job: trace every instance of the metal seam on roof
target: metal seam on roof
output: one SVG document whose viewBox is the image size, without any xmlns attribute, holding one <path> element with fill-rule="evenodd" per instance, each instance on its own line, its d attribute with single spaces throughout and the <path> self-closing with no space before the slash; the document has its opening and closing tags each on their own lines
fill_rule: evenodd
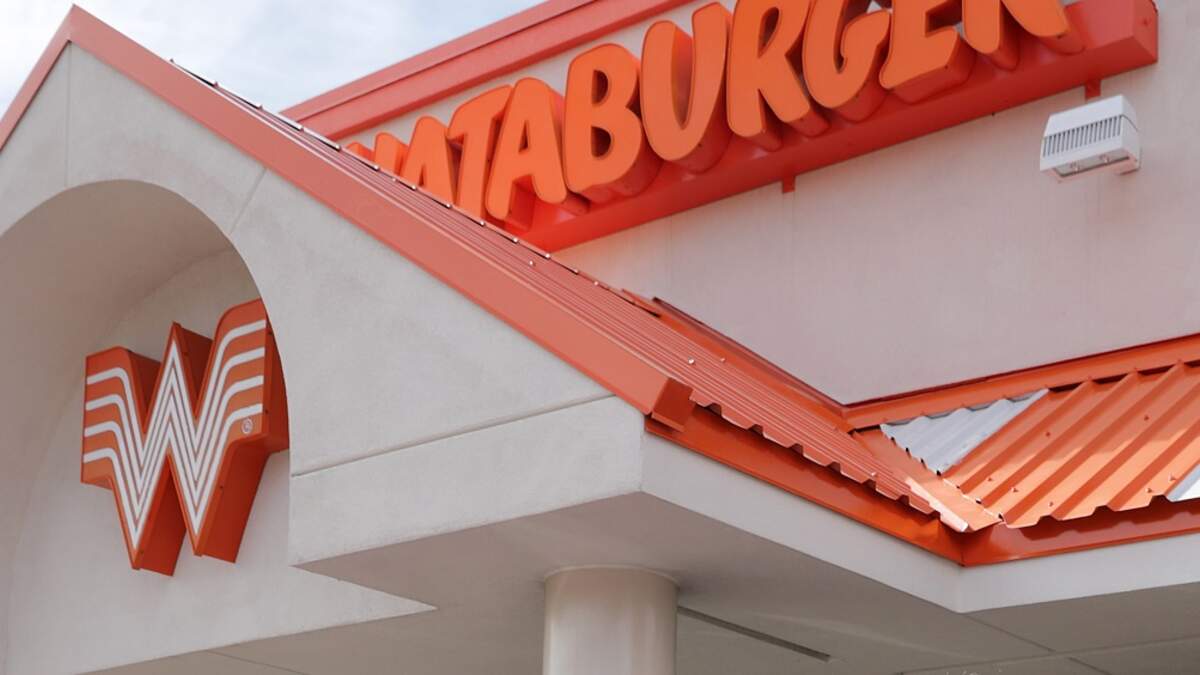
<svg viewBox="0 0 1200 675">
<path fill-rule="evenodd" d="M 931 472 L 916 459 L 897 446 L 894 441 L 877 428 L 852 433 L 864 446 L 882 460 L 889 461 L 896 471 L 907 476 L 908 485 L 940 514 L 942 522 L 959 532 L 982 530 L 1002 522 L 998 515 L 989 512 L 974 500 L 960 491 L 957 487 Z"/>
<path fill-rule="evenodd" d="M 940 474 L 954 465 L 1043 396 L 1047 390 L 1043 389 L 1023 396 L 1003 399 L 981 406 L 966 407 L 935 415 L 928 415 L 896 423 L 880 425 L 881 430 L 897 444 L 919 459 L 931 470 Z"/>
</svg>

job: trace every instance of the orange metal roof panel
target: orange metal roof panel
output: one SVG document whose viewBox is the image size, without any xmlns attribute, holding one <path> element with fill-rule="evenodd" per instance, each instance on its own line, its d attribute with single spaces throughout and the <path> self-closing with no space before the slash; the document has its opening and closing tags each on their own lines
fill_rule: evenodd
<svg viewBox="0 0 1200 675">
<path fill-rule="evenodd" d="M 1049 386 L 1049 390 L 993 432 L 941 474 L 945 481 L 1011 528 L 1029 528 L 1045 520 L 1070 521 L 1091 516 L 1101 509 L 1116 513 L 1148 507 L 1156 498 L 1181 498 L 1185 481 L 1200 469 L 1200 340 L 1190 337 L 1072 361 L 981 381 L 867 404 L 847 413 L 848 418 L 869 415 L 866 419 L 895 420 L 919 411 L 925 422 L 951 419 L 947 413 L 986 408 L 995 399 Z M 881 431 L 870 425 L 859 436 L 881 446 L 889 442 Z M 944 440 L 934 431 L 925 442 L 932 446 Z M 946 424 L 946 434 L 962 432 L 952 424 Z M 929 448 L 908 448 L 918 455 Z"/>
<path fill-rule="evenodd" d="M 1002 522 L 999 516 L 965 494 L 949 481 L 927 469 L 916 459 L 901 450 L 878 428 L 855 433 L 856 438 L 877 457 L 893 466 L 896 471 L 906 476 L 910 488 L 922 496 L 941 515 L 941 519 L 958 532 L 978 531 Z"/>
<path fill-rule="evenodd" d="M 1165 370 L 1135 371 L 1104 381 L 1087 380 L 1073 387 L 1050 392 L 968 455 L 962 462 L 945 473 L 946 479 L 1002 517 L 1010 527 L 1027 527 L 1046 517 L 1067 520 L 1089 516 L 1100 508 L 1121 511 L 1147 506 L 1153 498 L 1169 494 L 1200 462 L 1200 369 L 1180 362 Z"/>
</svg>

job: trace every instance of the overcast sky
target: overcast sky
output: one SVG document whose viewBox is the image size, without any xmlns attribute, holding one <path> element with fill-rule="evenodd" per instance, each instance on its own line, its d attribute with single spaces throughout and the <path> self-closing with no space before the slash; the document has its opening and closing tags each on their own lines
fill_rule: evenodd
<svg viewBox="0 0 1200 675">
<path fill-rule="evenodd" d="M 144 46 L 275 110 L 281 109 L 533 5 L 537 0 L 291 0 L 77 0 L 76 3 Z M 68 11 L 71 0 L 0 0 L 0 111 L 5 110 Z"/>
</svg>

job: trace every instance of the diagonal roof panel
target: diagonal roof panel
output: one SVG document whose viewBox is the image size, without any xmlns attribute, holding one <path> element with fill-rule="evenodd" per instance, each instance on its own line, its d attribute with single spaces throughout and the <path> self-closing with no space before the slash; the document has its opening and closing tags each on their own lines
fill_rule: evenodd
<svg viewBox="0 0 1200 675">
<path fill-rule="evenodd" d="M 987 440 L 945 475 L 947 479 L 994 511 L 1002 514 L 1009 527 L 1033 526 L 1046 516 L 1064 521 L 1089 516 L 1101 507 L 1120 512 L 1146 506 L 1155 498 L 1170 495 L 1200 464 L 1200 369 L 1180 362 L 1165 370 L 1131 371 L 1117 378 L 1103 381 L 1087 380 L 1071 388 L 1051 392 Z"/>
<path fill-rule="evenodd" d="M 893 423 L 883 422 L 877 429 L 941 475 L 963 495 L 1001 518 L 1008 528 L 1029 528 L 1044 520 L 1073 521 L 1103 510 L 1116 513 L 1145 508 L 1156 500 L 1183 501 L 1200 496 L 1200 339 L 1190 337 L 1088 358 L 869 405 L 872 415 L 890 419 L 917 408 L 950 401 L 971 401 L 970 405 Z M 1011 393 L 1035 385 L 1049 386 L 1030 395 L 1015 396 Z M 999 393 L 1004 397 L 979 404 L 978 395 Z"/>
</svg>

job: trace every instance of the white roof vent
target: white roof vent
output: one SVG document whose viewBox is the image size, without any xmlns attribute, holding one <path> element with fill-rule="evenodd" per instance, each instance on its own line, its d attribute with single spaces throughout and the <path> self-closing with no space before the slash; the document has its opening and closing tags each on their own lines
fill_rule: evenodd
<svg viewBox="0 0 1200 675">
<path fill-rule="evenodd" d="M 1041 157 L 1041 170 L 1061 181 L 1069 180 L 1086 174 L 1110 171 L 1124 174 L 1140 169 L 1141 147 L 1136 114 L 1130 102 L 1123 96 L 1115 96 L 1052 115 L 1049 120 L 1043 137 Z"/>
</svg>

